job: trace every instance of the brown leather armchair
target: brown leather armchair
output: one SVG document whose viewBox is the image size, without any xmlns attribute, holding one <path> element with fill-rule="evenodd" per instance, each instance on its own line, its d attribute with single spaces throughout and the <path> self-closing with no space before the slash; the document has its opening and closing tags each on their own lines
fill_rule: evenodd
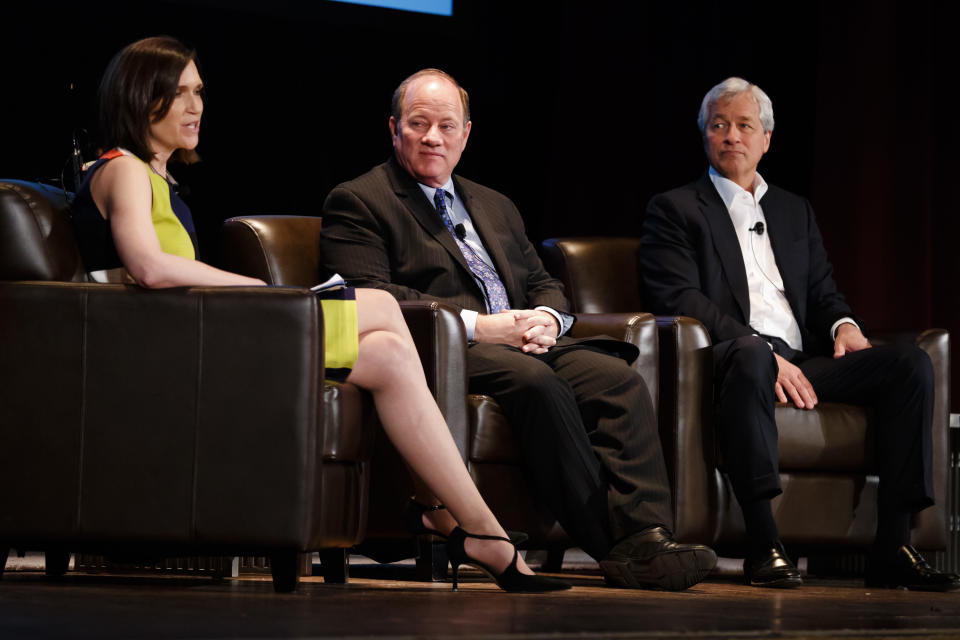
<svg viewBox="0 0 960 640">
<path fill-rule="evenodd" d="M 0 572 L 10 549 L 45 551 L 47 574 L 65 573 L 71 551 L 128 559 L 151 560 L 167 555 L 270 555 L 276 590 L 296 588 L 299 553 L 321 550 L 327 580 L 345 581 L 343 550 L 365 536 L 373 414 L 355 386 L 324 384 L 322 315 L 315 296 L 305 290 L 249 287 L 199 287 L 149 291 L 134 286 L 87 283 L 61 191 L 18 181 L 0 181 L 0 449 L 0 487 Z"/>
<path fill-rule="evenodd" d="M 543 510 L 528 491 L 512 430 L 493 397 L 466 393 L 466 334 L 458 313 L 444 304 L 417 302 L 400 303 L 425 366 L 426 377 L 479 489 L 505 527 L 529 533 L 528 548 L 549 551 L 548 565 L 555 568 L 562 562 L 563 550 L 572 544 L 554 518 Z M 292 216 L 237 217 L 225 222 L 222 253 L 227 268 L 278 284 L 305 286 L 314 284 L 318 276 L 320 219 Z M 409 535 L 400 528 L 398 516 L 410 489 L 409 482 L 390 445 L 379 438 L 372 468 L 368 541 L 396 539 Z M 573 335 L 608 334 L 640 346 L 641 356 L 633 366 L 642 374 L 656 399 L 658 359 L 656 324 L 652 315 L 640 313 L 578 313 Z M 437 578 L 446 574 L 446 558 L 439 546 L 420 549 L 420 576 Z"/>
<path fill-rule="evenodd" d="M 877 476 L 873 473 L 870 413 L 863 408 L 839 403 L 822 403 L 812 411 L 795 409 L 792 405 L 778 404 L 776 409 L 783 494 L 772 502 L 775 516 L 783 541 L 801 547 L 864 547 L 871 543 L 875 534 Z M 742 540 L 743 531 L 742 515 L 724 475 L 718 470 L 713 430 L 712 365 L 709 334 L 698 321 L 683 317 L 657 317 L 660 340 L 660 430 L 673 490 L 676 519 L 675 532 L 679 540 L 730 547 Z M 543 242 L 544 261 L 549 271 L 564 282 L 575 312 L 627 311 L 641 309 L 640 238 L 555 238 Z M 932 329 L 910 336 L 871 335 L 873 342 L 912 339 L 930 355 L 935 370 L 936 386 L 933 433 L 936 505 L 919 513 L 912 527 L 913 542 L 918 548 L 930 550 L 946 548 L 947 457 L 949 342 L 948 331 Z"/>
</svg>

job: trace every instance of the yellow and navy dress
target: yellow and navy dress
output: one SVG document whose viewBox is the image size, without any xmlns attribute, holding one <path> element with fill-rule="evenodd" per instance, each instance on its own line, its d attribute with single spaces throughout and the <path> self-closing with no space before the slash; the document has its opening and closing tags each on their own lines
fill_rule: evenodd
<svg viewBox="0 0 960 640">
<path fill-rule="evenodd" d="M 92 280 L 100 282 L 132 282 L 126 273 L 114 243 L 109 222 L 101 213 L 94 202 L 90 190 L 90 182 L 93 175 L 110 160 L 126 155 L 134 156 L 125 150 L 115 149 L 104 154 L 88 170 L 72 204 L 72 219 L 83 263 Z M 151 218 L 162 250 L 167 253 L 195 260 L 197 251 L 196 233 L 190 210 L 169 183 L 143 163 L 150 179 L 152 194 Z"/>
<path fill-rule="evenodd" d="M 359 348 L 358 317 L 354 287 L 340 287 L 316 293 L 320 300 L 323 314 L 325 347 L 324 351 L 325 369 L 325 379 L 342 383 L 350 373 L 358 357 Z"/>
<path fill-rule="evenodd" d="M 90 191 L 90 179 L 106 162 L 124 155 L 135 156 L 124 149 L 114 149 L 104 154 L 89 168 L 73 202 L 71 216 L 83 264 L 92 280 L 100 282 L 133 282 L 124 268 L 115 246 L 109 222 L 96 206 Z M 358 356 L 358 324 L 355 291 L 352 287 L 341 287 L 319 293 L 324 320 L 326 379 L 341 382 L 347 378 Z M 162 250 L 166 253 L 196 260 L 197 250 L 196 232 L 191 211 L 170 183 L 143 163 L 151 182 L 152 196 L 151 218 Z"/>
</svg>

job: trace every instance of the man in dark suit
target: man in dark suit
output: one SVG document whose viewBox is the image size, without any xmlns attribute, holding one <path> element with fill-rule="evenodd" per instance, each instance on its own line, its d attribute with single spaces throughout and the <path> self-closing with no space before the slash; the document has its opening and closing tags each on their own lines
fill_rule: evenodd
<svg viewBox="0 0 960 640">
<path fill-rule="evenodd" d="M 494 396 L 513 426 L 532 487 L 575 542 L 600 562 L 609 583 L 620 586 L 684 589 L 702 580 L 714 566 L 717 556 L 705 546 L 676 544 L 668 528 L 673 521 L 669 487 L 650 396 L 642 378 L 627 365 L 637 355 L 633 346 L 608 338 L 573 340 L 564 336 L 573 322 L 561 284 L 544 270 L 513 203 L 504 195 L 453 174 L 471 130 L 468 95 L 448 74 L 429 68 L 407 78 L 395 91 L 389 124 L 395 157 L 365 174 L 334 189 L 325 202 L 321 253 L 329 270 L 340 272 L 352 285 L 385 289 L 401 300 L 438 300 L 460 309 L 467 331 L 470 392 Z M 450 528 L 453 523 L 433 521 L 434 528 Z"/>
<path fill-rule="evenodd" d="M 713 341 L 718 436 L 725 468 L 745 517 L 750 548 L 744 566 L 747 582 L 759 586 L 795 586 L 801 584 L 801 574 L 783 550 L 769 503 L 780 491 L 774 406 L 777 400 L 811 410 L 821 399 L 874 406 L 878 417 L 876 456 L 880 479 L 878 504 L 879 522 L 867 580 L 869 585 L 947 589 L 959 586 L 957 575 L 936 573 L 909 544 L 909 524 L 912 513 L 932 504 L 931 449 L 933 378 L 931 363 L 925 353 L 915 346 L 872 348 L 855 316 L 836 287 L 810 203 L 804 199 L 766 183 L 756 168 L 770 144 L 774 121 L 771 101 L 758 87 L 738 78 L 731 78 L 713 88 L 704 98 L 698 120 L 710 165 L 709 173 L 697 181 L 652 198 L 644 220 L 642 263 L 646 299 L 656 313 L 691 316 L 703 322 Z"/>
</svg>

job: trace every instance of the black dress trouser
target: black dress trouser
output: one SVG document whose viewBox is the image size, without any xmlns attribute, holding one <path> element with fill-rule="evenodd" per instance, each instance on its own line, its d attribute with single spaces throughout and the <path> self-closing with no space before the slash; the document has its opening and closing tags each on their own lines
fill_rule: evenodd
<svg viewBox="0 0 960 640">
<path fill-rule="evenodd" d="M 577 545 L 597 560 L 604 558 L 617 540 L 651 525 L 672 526 L 670 491 L 652 401 L 643 378 L 622 359 L 582 344 L 558 345 L 542 355 L 531 355 L 504 344 L 471 343 L 467 359 L 470 392 L 490 395 L 497 400 L 514 431 L 523 460 L 526 475 L 537 498 L 545 504 Z"/>
<path fill-rule="evenodd" d="M 872 407 L 876 417 L 875 463 L 879 477 L 879 513 L 914 512 L 933 504 L 932 459 L 933 370 L 928 354 L 913 345 L 889 345 L 850 353 L 838 359 L 797 353 L 792 362 L 799 366 L 815 390 L 819 401 L 840 402 Z M 724 466 L 740 504 L 774 497 L 780 493 L 776 425 L 774 420 L 775 384 L 779 367 L 767 342 L 755 335 L 717 343 L 713 348 L 718 439 Z"/>
</svg>

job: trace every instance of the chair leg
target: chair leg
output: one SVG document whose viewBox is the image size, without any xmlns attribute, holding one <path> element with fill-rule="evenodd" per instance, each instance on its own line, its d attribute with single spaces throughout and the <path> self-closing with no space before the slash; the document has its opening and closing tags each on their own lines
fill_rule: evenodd
<svg viewBox="0 0 960 640">
<path fill-rule="evenodd" d="M 45 553 L 45 575 L 51 577 L 58 577 L 62 576 L 68 571 L 70 558 L 70 552 L 61 550 L 47 550 Z"/>
<path fill-rule="evenodd" d="M 446 580 L 448 575 L 448 559 L 445 542 L 425 540 L 419 540 L 419 552 L 416 562 L 416 577 L 417 581 L 433 582 Z"/>
<path fill-rule="evenodd" d="M 347 549 L 339 548 L 331 548 L 319 550 L 319 556 L 321 564 L 321 574 L 325 583 L 338 584 L 342 584 L 347 582 L 349 578 L 349 555 Z"/>
<path fill-rule="evenodd" d="M 529 566 L 537 566 L 539 570 L 547 572 L 558 572 L 562 569 L 563 559 L 566 552 L 562 549 L 531 549 L 526 551 L 525 560 Z"/>
<path fill-rule="evenodd" d="M 2 578 L 4 572 L 10 549 L 4 546 L 0 546 L 0 578 Z"/>
<path fill-rule="evenodd" d="M 565 551 L 564 549 L 551 549 L 547 551 L 546 559 L 542 565 L 541 569 L 546 572 L 560 572 L 562 568 Z"/>
<path fill-rule="evenodd" d="M 297 587 L 299 582 L 300 566 L 300 553 L 295 550 L 282 550 L 270 553 L 270 563 L 274 589 L 278 593 L 288 593 L 294 591 Z"/>
</svg>

